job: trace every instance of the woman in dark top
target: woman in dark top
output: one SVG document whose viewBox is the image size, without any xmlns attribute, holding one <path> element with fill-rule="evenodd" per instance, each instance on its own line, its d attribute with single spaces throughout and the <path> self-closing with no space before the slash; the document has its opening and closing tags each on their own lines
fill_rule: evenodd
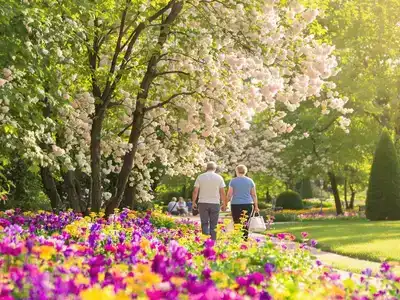
<svg viewBox="0 0 400 300">
<path fill-rule="evenodd" d="M 236 173 L 237 177 L 231 180 L 228 191 L 227 196 L 227 200 L 231 202 L 231 212 L 234 223 L 237 224 L 243 223 L 243 230 L 244 239 L 247 240 L 248 236 L 248 222 L 250 217 L 253 212 L 258 213 L 259 211 L 255 185 L 252 179 L 246 176 L 247 172 L 247 167 L 243 165 L 238 165 L 236 168 Z M 245 217 L 245 223 L 242 222 Z"/>
</svg>

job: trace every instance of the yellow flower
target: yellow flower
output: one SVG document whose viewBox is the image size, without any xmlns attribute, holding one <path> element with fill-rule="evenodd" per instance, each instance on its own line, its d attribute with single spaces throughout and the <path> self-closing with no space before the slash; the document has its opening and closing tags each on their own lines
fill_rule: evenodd
<svg viewBox="0 0 400 300">
<path fill-rule="evenodd" d="M 36 247 L 36 251 L 39 253 L 39 257 L 42 259 L 46 260 L 50 260 L 54 254 L 56 254 L 57 251 L 56 250 L 54 247 L 46 245 L 41 245 L 43 246 Z"/>
<path fill-rule="evenodd" d="M 185 281 L 185 279 L 178 277 L 172 277 L 170 280 L 171 283 L 178 287 L 180 287 Z"/>
<path fill-rule="evenodd" d="M 90 284 L 90 279 L 84 276 L 80 273 L 76 276 L 75 280 L 74 280 L 77 285 L 86 285 Z"/>
<path fill-rule="evenodd" d="M 161 282 L 162 281 L 159 275 L 151 272 L 147 272 L 138 276 L 138 278 L 139 280 L 144 282 L 147 286 L 152 286 L 156 284 Z"/>
<path fill-rule="evenodd" d="M 151 271 L 150 266 L 147 264 L 137 264 L 135 267 L 135 273 L 146 273 Z"/>
<path fill-rule="evenodd" d="M 112 271 L 114 271 L 114 272 L 119 274 L 122 273 L 127 273 L 129 270 L 129 266 L 124 264 L 118 264 L 112 267 Z"/>
<path fill-rule="evenodd" d="M 80 296 L 82 300 L 105 300 L 114 299 L 114 295 L 113 291 L 109 288 L 100 289 L 102 288 L 98 286 L 97 286 L 90 288 L 81 292 Z"/>
<path fill-rule="evenodd" d="M 129 294 L 130 293 L 128 293 L 125 291 L 121 291 L 116 294 L 114 299 L 117 300 L 130 300 L 131 298 Z"/>
<path fill-rule="evenodd" d="M 142 238 L 140 244 L 140 246 L 142 250 L 146 250 L 150 245 L 150 241 L 145 238 Z"/>
</svg>

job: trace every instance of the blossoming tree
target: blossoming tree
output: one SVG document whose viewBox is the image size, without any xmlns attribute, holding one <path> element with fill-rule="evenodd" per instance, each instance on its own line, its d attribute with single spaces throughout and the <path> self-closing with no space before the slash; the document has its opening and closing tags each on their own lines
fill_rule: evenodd
<svg viewBox="0 0 400 300">
<path fill-rule="evenodd" d="M 325 93 L 330 87 L 326 80 L 335 74 L 337 64 L 330 45 L 318 43 L 306 28 L 318 16 L 318 11 L 305 8 L 294 1 L 282 6 L 278 1 L 183 1 L 173 0 L 145 1 L 115 0 L 95 4 L 90 1 L 65 1 L 57 8 L 46 6 L 44 2 L 18 2 L 19 14 L 33 48 L 28 56 L 31 60 L 27 63 L 8 68 L 21 80 L 10 79 L 7 74 L 1 78 L 2 92 L 16 97 L 15 89 L 23 83 L 31 89 L 37 84 L 31 107 L 24 104 L 23 108 L 37 112 L 37 97 L 51 113 L 41 114 L 38 121 L 23 123 L 15 119 L 21 109 L 13 110 L 7 123 L 21 129 L 15 136 L 25 138 L 23 148 L 27 158 L 35 159 L 41 168 L 51 166 L 55 169 L 64 169 L 63 173 L 75 176 L 77 170 L 89 176 L 91 206 L 94 211 L 99 211 L 102 205 L 104 186 L 110 185 L 104 204 L 108 215 L 119 206 L 127 185 L 139 185 L 139 191 L 151 182 L 151 163 L 159 159 L 170 172 L 193 174 L 196 166 L 201 165 L 207 157 L 212 157 L 246 127 L 255 114 L 265 111 L 268 133 L 272 136 L 293 130 L 293 126 L 282 121 L 283 111 L 295 111 L 307 98 L 321 104 L 323 113 L 330 106 L 340 106 L 343 101 L 332 93 Z M 46 78 L 28 76 L 32 70 L 32 63 Z M 54 192 L 54 177 L 48 176 L 50 189 Z M 18 42 L 13 46 L 20 50 L 21 41 L 11 34 Z M 30 95 L 20 93 L 21 103 Z M 48 64 L 38 64 L 49 61 L 48 57 L 58 59 Z M 12 63 L 3 60 L 2 64 L 6 67 Z M 143 173 L 148 180 L 142 186 Z M 15 8 L 16 2 L 12 2 L 9 7 Z M 30 35 L 29 30 L 41 38 Z M 72 194 L 76 188 L 70 184 Z"/>
</svg>

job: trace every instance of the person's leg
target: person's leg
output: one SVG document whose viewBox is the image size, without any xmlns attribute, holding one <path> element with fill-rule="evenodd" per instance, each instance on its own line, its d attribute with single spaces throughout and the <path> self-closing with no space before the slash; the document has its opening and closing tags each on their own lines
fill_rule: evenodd
<svg viewBox="0 0 400 300">
<path fill-rule="evenodd" d="M 200 217 L 202 232 L 204 235 L 208 235 L 210 234 L 209 227 L 210 229 L 209 221 L 208 204 L 206 203 L 198 203 L 198 209 Z"/>
<path fill-rule="evenodd" d="M 218 224 L 220 208 L 220 205 L 218 204 L 209 204 L 209 209 L 210 227 L 210 231 L 211 239 L 216 240 L 216 228 Z"/>
<path fill-rule="evenodd" d="M 242 210 L 244 214 L 245 212 L 246 221 L 243 225 L 243 235 L 245 240 L 247 240 L 248 239 L 249 231 L 248 232 L 249 226 L 249 221 L 253 211 L 253 205 L 251 204 L 247 204 L 249 205 L 243 205 L 243 206 Z"/>
<path fill-rule="evenodd" d="M 231 205 L 231 213 L 234 224 L 240 224 L 241 220 L 240 221 L 242 212 L 241 205 Z"/>
</svg>

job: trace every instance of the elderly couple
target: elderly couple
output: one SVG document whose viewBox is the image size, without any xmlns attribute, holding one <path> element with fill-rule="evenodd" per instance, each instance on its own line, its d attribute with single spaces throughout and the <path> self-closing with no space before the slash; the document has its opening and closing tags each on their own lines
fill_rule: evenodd
<svg viewBox="0 0 400 300">
<path fill-rule="evenodd" d="M 228 202 L 231 202 L 231 211 L 233 220 L 235 224 L 241 223 L 244 214 L 247 220 L 243 226 L 244 238 L 246 241 L 248 237 L 248 231 L 247 224 L 249 219 L 253 212 L 259 212 L 255 186 L 253 180 L 246 176 L 247 170 L 246 166 L 240 165 L 236 167 L 236 175 L 238 176 L 231 180 L 227 194 L 225 194 L 225 183 L 222 177 L 216 173 L 217 165 L 213 162 L 208 162 L 206 173 L 201 174 L 195 181 L 192 199 L 194 209 L 198 208 L 200 216 L 201 222 L 202 233 L 206 235 L 210 235 L 212 240 L 216 240 L 216 228 L 218 223 L 220 208 L 225 212 Z"/>
</svg>

